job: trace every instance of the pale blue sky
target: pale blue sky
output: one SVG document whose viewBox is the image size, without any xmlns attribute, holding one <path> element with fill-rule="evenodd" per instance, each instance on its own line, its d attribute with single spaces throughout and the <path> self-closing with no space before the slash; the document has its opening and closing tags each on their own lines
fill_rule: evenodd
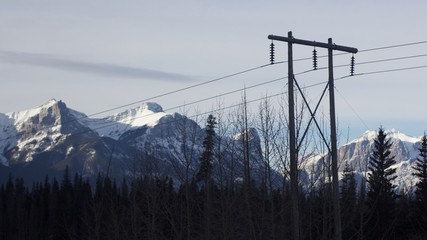
<svg viewBox="0 0 427 240">
<path fill-rule="evenodd" d="M 12 1 L 0 0 L 0 80 L 2 84 L 0 95 L 0 112 L 18 111 L 39 105 L 51 98 L 61 99 L 71 108 L 90 114 L 146 98 L 267 63 L 270 40 L 266 40 L 268 34 L 285 35 L 291 30 L 296 38 L 326 42 L 331 36 L 336 44 L 355 47 L 360 50 L 427 40 L 425 28 L 427 3 L 423 1 L 297 1 L 186 1 L 75 0 L 71 1 L 43 0 L 33 1 L 16 0 Z M 416 70 L 361 76 L 341 80 L 336 83 L 337 89 L 369 128 L 376 128 L 381 124 L 386 128 L 394 128 L 411 135 L 421 135 L 427 127 L 427 113 L 425 105 L 425 94 L 427 87 L 427 68 Z M 286 64 L 281 64 L 178 94 L 156 99 L 165 109 L 200 99 L 287 75 Z M 360 62 L 422 54 L 427 54 L 427 43 L 413 46 L 361 53 L 356 54 L 356 62 Z M 345 133 L 350 126 L 351 136 L 361 135 L 367 128 L 337 93 L 337 113 L 341 130 Z M 427 65 L 427 56 L 412 59 L 356 66 L 356 73 L 407 67 Z M 248 91 L 248 99 L 256 99 L 266 94 L 274 94 L 285 89 L 283 81 Z M 321 71 L 296 77 L 303 86 L 327 80 L 327 71 Z M 295 58 L 311 57 L 311 47 L 294 46 Z M 286 44 L 276 42 L 277 60 L 286 60 Z M 295 73 L 302 72 L 311 68 L 311 61 L 295 63 Z M 227 106 L 239 101 L 240 94 L 222 98 Z M 335 57 L 336 65 L 349 63 L 350 55 Z M 348 68 L 335 69 L 335 78 L 348 75 Z M 216 101 L 212 101 L 197 106 L 201 111 L 212 108 Z M 307 92 L 313 100 L 319 95 L 318 89 Z M 326 66 L 326 59 L 319 59 L 319 66 Z M 319 49 L 320 56 L 327 53 Z"/>
</svg>

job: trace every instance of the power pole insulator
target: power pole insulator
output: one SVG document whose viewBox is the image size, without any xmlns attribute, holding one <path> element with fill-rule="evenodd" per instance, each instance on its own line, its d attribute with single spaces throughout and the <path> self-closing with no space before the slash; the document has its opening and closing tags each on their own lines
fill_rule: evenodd
<svg viewBox="0 0 427 240">
<path fill-rule="evenodd" d="M 274 64 L 275 62 L 275 55 L 274 57 L 275 53 L 275 47 L 273 41 L 272 41 L 270 45 L 270 64 Z"/>
<path fill-rule="evenodd" d="M 313 54 L 313 70 L 317 70 L 317 51 L 314 47 Z"/>
<path fill-rule="evenodd" d="M 351 60 L 350 71 L 350 75 L 353 76 L 354 76 L 354 69 L 355 63 L 355 59 L 354 55 L 352 55 Z"/>
</svg>

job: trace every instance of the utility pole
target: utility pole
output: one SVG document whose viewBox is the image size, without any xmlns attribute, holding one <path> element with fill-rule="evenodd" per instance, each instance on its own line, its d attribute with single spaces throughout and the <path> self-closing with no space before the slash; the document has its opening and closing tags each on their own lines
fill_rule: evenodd
<svg viewBox="0 0 427 240">
<path fill-rule="evenodd" d="M 292 232 L 294 240 L 299 240 L 300 236 L 298 200 L 298 171 L 297 167 L 298 157 L 298 152 L 299 146 L 296 146 L 294 100 L 294 89 L 293 85 L 294 81 L 293 67 L 292 44 L 297 44 L 316 47 L 324 48 L 328 49 L 328 59 L 329 79 L 328 83 L 329 91 L 330 117 L 331 134 L 330 139 L 331 142 L 330 151 L 332 167 L 332 184 L 333 190 L 332 194 L 333 202 L 334 232 L 334 240 L 342 240 L 341 217 L 339 199 L 338 168 L 337 149 L 336 124 L 334 88 L 333 63 L 333 50 L 342 51 L 352 53 L 356 53 L 359 51 L 355 48 L 337 45 L 333 44 L 332 39 L 328 38 L 328 43 L 324 43 L 293 38 L 291 30 L 288 34 L 288 37 L 269 35 L 268 39 L 286 42 L 288 43 L 288 95 L 289 101 L 289 130 L 290 152 L 290 164 L 291 186 Z M 316 116 L 312 115 L 312 119 Z"/>
<path fill-rule="evenodd" d="M 300 239 L 299 235 L 300 228 L 298 194 L 298 166 L 297 168 L 298 157 L 296 147 L 295 111 L 294 108 L 294 88 L 293 59 L 293 55 L 292 42 L 288 42 L 288 97 L 289 125 L 289 132 L 290 162 L 290 167 L 291 189 L 291 212 L 292 222 L 291 220 L 292 234 L 294 239 Z M 291 30 L 288 34 L 288 38 L 291 39 L 293 38 Z"/>
</svg>

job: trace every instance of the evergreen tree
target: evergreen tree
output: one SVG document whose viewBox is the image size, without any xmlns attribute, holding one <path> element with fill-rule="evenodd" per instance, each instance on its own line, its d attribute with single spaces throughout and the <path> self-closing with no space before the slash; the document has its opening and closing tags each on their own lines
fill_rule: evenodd
<svg viewBox="0 0 427 240">
<path fill-rule="evenodd" d="M 205 196 L 204 203 L 203 211 L 204 219 L 204 239 L 207 240 L 212 239 L 212 220 L 213 216 L 212 209 L 211 182 L 212 168 L 212 161 L 214 154 L 214 141 L 216 133 L 215 132 L 215 127 L 217 123 L 215 118 L 213 115 L 209 115 L 207 120 L 207 124 L 205 130 L 205 138 L 203 142 L 203 150 L 202 154 L 200 158 L 200 167 L 196 177 L 198 181 L 203 181 L 205 190 L 204 195 Z"/>
<path fill-rule="evenodd" d="M 355 234 L 356 224 L 357 209 L 356 188 L 356 181 L 354 172 L 350 165 L 346 161 L 342 176 L 341 195 L 341 207 L 343 239 L 348 239 Z"/>
<path fill-rule="evenodd" d="M 354 172 L 350 165 L 346 162 L 343 172 L 342 176 L 341 195 L 342 200 L 343 204 L 349 203 L 350 204 L 355 204 L 356 200 L 356 181 Z"/>
<path fill-rule="evenodd" d="M 415 171 L 414 175 L 418 177 L 418 181 L 416 185 L 416 199 L 425 205 L 427 205 L 427 135 L 424 135 L 421 140 L 421 146 L 419 149 L 419 156 L 416 161 L 414 167 L 413 167 Z"/>
<path fill-rule="evenodd" d="M 200 166 L 197 175 L 197 180 L 200 181 L 205 181 L 205 183 L 211 178 L 212 168 L 212 159 L 214 154 L 213 149 L 214 151 L 214 143 L 215 135 L 216 135 L 215 131 L 216 123 L 217 125 L 216 118 L 212 116 L 214 115 L 209 115 L 207 120 L 207 124 L 205 130 L 205 134 L 206 134 L 205 138 L 203 142 L 203 152 L 200 158 Z"/>
<path fill-rule="evenodd" d="M 395 157 L 391 155 L 390 149 L 392 145 L 391 140 L 387 139 L 387 135 L 381 127 L 380 129 L 374 143 L 374 151 L 370 157 L 370 162 L 368 177 L 367 181 L 369 185 L 367 196 L 368 213 L 370 214 L 368 224 L 370 231 L 368 234 L 372 239 L 387 239 L 388 234 L 392 234 L 395 205 L 395 194 L 394 192 L 395 186 L 390 182 L 396 178 L 395 174 L 396 170 L 390 167 L 396 163 L 394 159 Z"/>
<path fill-rule="evenodd" d="M 417 228 L 419 232 L 423 232 L 427 236 L 427 231 L 425 227 L 427 223 L 427 136 L 425 133 L 421 140 L 421 146 L 419 149 L 419 156 L 417 159 L 413 168 L 416 171 L 412 174 L 418 178 L 418 182 L 416 184 L 416 188 L 415 192 L 416 196 L 414 216 L 415 224 L 414 224 Z"/>
</svg>

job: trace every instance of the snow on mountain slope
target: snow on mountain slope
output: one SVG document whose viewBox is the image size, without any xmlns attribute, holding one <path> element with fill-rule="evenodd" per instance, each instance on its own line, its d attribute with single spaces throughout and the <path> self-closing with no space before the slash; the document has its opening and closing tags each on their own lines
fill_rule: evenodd
<svg viewBox="0 0 427 240">
<path fill-rule="evenodd" d="M 350 163 L 355 169 L 360 168 L 364 171 L 366 171 L 366 162 L 374 150 L 374 142 L 377 136 L 377 131 L 370 130 L 364 133 L 363 135 L 339 148 L 338 153 L 338 158 L 342 160 Z M 420 138 L 417 138 L 406 135 L 394 129 L 385 131 L 387 138 L 390 139 L 392 144 L 391 149 L 391 153 L 395 158 L 397 164 L 404 160 L 411 159 L 415 159 L 418 155 L 418 151 Z M 343 165 L 339 168 L 343 170 Z"/>
<path fill-rule="evenodd" d="M 0 164 L 7 166 L 6 170 L 25 177 L 31 176 L 32 180 L 47 175 L 60 176 L 65 166 L 69 166 L 71 171 L 76 172 L 89 177 L 108 172 L 119 178 L 132 174 L 160 174 L 182 180 L 182 173 L 194 174 L 198 166 L 205 132 L 196 122 L 178 113 L 165 113 L 160 105 L 153 103 L 144 103 L 137 107 L 104 118 L 98 119 L 89 117 L 83 113 L 70 109 L 61 101 L 51 100 L 44 104 L 28 110 L 0 115 L 0 148 Z M 237 178 L 241 177 L 243 167 L 242 163 L 236 155 L 243 152 L 243 144 L 239 137 L 245 134 L 238 134 L 233 137 L 224 139 L 223 143 L 221 164 L 214 160 L 215 171 L 221 168 L 222 173 L 233 175 Z M 251 166 L 255 179 L 264 173 L 261 157 L 259 136 L 254 128 L 248 132 L 249 138 Z"/>
<path fill-rule="evenodd" d="M 3 131 L 0 134 L 0 156 L 3 165 L 8 165 L 19 162 L 29 162 L 33 160 L 34 155 L 44 152 L 49 151 L 62 142 L 71 135 L 77 132 L 84 133 L 88 128 L 75 121 L 75 117 L 71 114 L 65 103 L 52 99 L 47 102 L 37 107 L 27 110 L 16 112 L 7 113 L 2 116 L 1 122 Z"/>
<path fill-rule="evenodd" d="M 0 163 L 7 166 L 9 162 L 4 153 L 9 151 L 14 148 L 23 149 L 28 149 L 30 144 L 37 149 L 45 149 L 51 147 L 42 139 L 46 139 L 50 137 L 57 137 L 61 134 L 58 132 L 58 128 L 53 128 L 48 131 L 38 131 L 43 130 L 43 126 L 49 124 L 54 125 L 57 119 L 53 116 L 56 113 L 52 113 L 54 105 L 58 103 L 55 99 L 52 99 L 47 102 L 37 107 L 27 110 L 16 112 L 12 112 L 4 114 L 0 114 Z M 32 159 L 30 155 L 27 158 L 28 162 Z M 37 131 L 37 134 L 32 135 L 31 133 Z"/>
<path fill-rule="evenodd" d="M 394 183 L 397 187 L 397 192 L 402 191 L 410 191 L 417 180 L 413 175 L 413 171 L 412 167 L 419 153 L 420 141 L 421 138 L 412 137 L 404 134 L 394 129 L 385 131 L 387 137 L 392 143 L 391 150 L 391 156 L 395 156 L 396 163 L 391 167 L 396 169 L 396 175 L 397 177 Z M 374 150 L 374 142 L 377 136 L 377 131 L 372 130 L 366 132 L 362 135 L 354 140 L 338 148 L 339 176 L 341 177 L 346 161 L 355 172 L 356 172 L 359 177 L 367 177 L 369 163 L 369 159 Z M 309 159 L 307 163 L 306 172 L 310 175 L 314 175 L 318 176 L 319 172 L 322 171 L 323 161 L 330 161 L 328 160 L 324 160 L 324 154 L 315 156 Z"/>
<path fill-rule="evenodd" d="M 165 113 L 160 105 L 150 102 L 146 102 L 135 108 L 127 110 L 123 112 L 99 119 L 95 119 L 89 118 L 84 114 L 73 110 L 71 111 L 78 121 L 84 125 L 88 127 L 102 136 L 110 137 L 117 140 L 121 135 L 127 131 L 144 126 L 152 127 L 158 124 L 161 118 L 173 114 Z"/>
<path fill-rule="evenodd" d="M 27 110 L 25 110 L 17 112 L 6 113 L 6 114 L 12 121 L 14 126 L 15 125 L 17 129 L 17 131 L 23 130 L 21 129 L 25 127 L 25 126 L 29 119 L 52 107 L 53 106 L 59 102 L 54 99 L 52 99 L 47 102 L 37 107 Z M 52 125 L 55 124 L 53 121 Z"/>
<path fill-rule="evenodd" d="M 172 114 L 165 113 L 160 105 L 150 102 L 144 103 L 137 107 L 129 110 L 100 119 L 93 119 L 82 113 L 69 108 L 61 101 L 52 99 L 41 105 L 27 110 L 2 114 L 0 114 L 0 164 L 8 166 L 11 161 L 20 161 L 29 162 L 33 160 L 33 155 L 46 151 L 48 151 L 70 136 L 78 135 L 79 138 L 84 139 L 90 136 L 95 137 L 100 136 L 108 137 L 118 140 L 125 132 L 136 129 L 143 126 L 152 127 L 157 125 L 161 118 Z"/>
<path fill-rule="evenodd" d="M 16 141 L 17 141 L 16 130 L 13 124 L 13 119 L 11 119 L 8 115 L 1 113 L 0 114 L 0 164 L 6 165 L 7 166 L 8 165 L 8 161 L 6 157 L 3 154 L 4 151 L 9 149 L 11 145 L 12 146 L 15 145 Z"/>
<path fill-rule="evenodd" d="M 200 144 L 203 140 L 203 131 L 197 123 L 180 114 L 174 113 L 165 113 L 159 104 L 153 103 L 144 103 L 137 107 L 101 119 L 91 118 L 83 113 L 68 108 L 65 103 L 53 99 L 40 106 L 27 110 L 4 114 L 0 113 L 0 164 L 7 166 L 15 164 L 24 165 L 28 163 L 37 164 L 46 160 L 52 164 L 59 161 L 77 161 L 76 166 L 87 165 L 94 169 L 105 163 L 101 162 L 113 155 L 121 155 L 120 161 L 125 162 L 137 153 L 160 161 L 171 169 L 171 162 L 185 162 L 188 158 L 188 152 L 192 152 L 191 161 L 197 163 L 198 156 L 202 150 Z M 396 164 L 392 167 L 396 168 L 397 177 L 394 183 L 399 186 L 397 191 L 406 190 L 416 182 L 412 167 L 417 158 L 420 138 L 410 137 L 393 129 L 385 132 L 392 143 L 391 154 L 395 156 Z M 374 150 L 374 141 L 377 135 L 377 131 L 367 131 L 363 135 L 339 148 L 338 153 L 340 176 L 346 162 L 352 167 L 359 177 L 365 176 L 368 170 L 369 158 Z M 320 178 L 325 165 L 329 161 L 325 154 L 314 156 L 306 156 L 301 162 L 302 173 L 301 178 L 308 182 Z M 251 166 L 261 169 L 260 140 L 256 130 L 251 129 L 249 132 L 250 140 L 254 145 L 250 158 L 256 160 Z M 239 146 L 240 140 L 244 133 L 238 133 L 225 140 L 231 142 L 230 146 Z M 97 159 L 93 165 L 87 163 L 96 155 Z M 228 153 L 224 151 L 225 155 L 232 155 L 236 149 Z M 108 147 L 102 144 L 108 142 Z"/>
</svg>

